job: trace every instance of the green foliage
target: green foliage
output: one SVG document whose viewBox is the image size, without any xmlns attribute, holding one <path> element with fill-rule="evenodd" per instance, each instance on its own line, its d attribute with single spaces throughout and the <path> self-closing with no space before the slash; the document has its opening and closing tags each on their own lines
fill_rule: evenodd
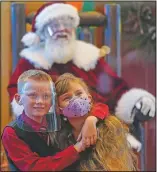
<svg viewBox="0 0 157 172">
<path fill-rule="evenodd" d="M 135 48 L 143 48 L 149 45 L 150 46 L 152 46 L 155 52 L 156 44 L 156 17 L 154 13 L 153 14 L 153 9 L 155 12 L 155 6 L 152 5 L 152 3 L 138 2 L 131 2 L 127 5 L 128 4 L 123 4 L 122 7 L 121 17 L 122 17 L 123 32 L 128 33 L 136 34 L 137 35 L 131 44 L 132 47 Z"/>
</svg>

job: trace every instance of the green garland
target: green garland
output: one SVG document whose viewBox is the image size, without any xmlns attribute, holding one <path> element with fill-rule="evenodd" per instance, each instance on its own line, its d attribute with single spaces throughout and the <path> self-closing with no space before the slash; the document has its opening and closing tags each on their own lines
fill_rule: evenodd
<svg viewBox="0 0 157 172">
<path fill-rule="evenodd" d="M 153 15 L 153 7 L 155 10 L 155 3 L 154 6 L 150 3 L 140 2 L 128 2 L 128 4 L 126 4 L 123 2 L 122 4 L 121 2 L 122 8 L 122 18 L 123 32 L 126 33 L 130 34 L 131 33 L 136 33 L 135 39 L 133 40 L 131 44 L 132 48 L 138 48 L 140 49 L 152 46 L 153 49 L 152 49 L 155 53 L 156 47 L 156 17 L 154 13 Z"/>
</svg>

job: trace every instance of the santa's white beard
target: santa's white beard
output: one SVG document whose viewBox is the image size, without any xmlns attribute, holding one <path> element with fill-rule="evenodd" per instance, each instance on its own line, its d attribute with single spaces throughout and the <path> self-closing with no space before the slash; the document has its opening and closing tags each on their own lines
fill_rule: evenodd
<svg viewBox="0 0 157 172">
<path fill-rule="evenodd" d="M 59 63 L 64 64 L 68 62 L 73 58 L 75 50 L 75 47 L 76 39 L 74 34 L 70 40 L 67 40 L 63 38 L 61 38 L 57 40 L 47 39 L 45 42 L 45 55 L 47 59 L 50 64 L 55 63 Z"/>
</svg>

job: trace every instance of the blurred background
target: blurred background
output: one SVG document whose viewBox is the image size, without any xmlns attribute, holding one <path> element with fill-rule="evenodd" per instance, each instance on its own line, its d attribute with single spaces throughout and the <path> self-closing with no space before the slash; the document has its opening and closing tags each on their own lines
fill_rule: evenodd
<svg viewBox="0 0 157 172">
<path fill-rule="evenodd" d="M 105 17 L 105 21 L 103 25 L 99 26 L 83 26 L 78 28 L 77 33 L 78 38 L 94 44 L 100 47 L 105 44 L 111 47 L 111 52 L 105 59 L 113 68 L 117 73 L 117 74 L 125 79 L 130 87 L 144 88 L 155 96 L 156 80 L 155 74 L 156 74 L 156 20 L 156 1 L 147 2 L 143 1 L 135 1 L 129 2 L 119 1 L 107 1 L 103 2 L 87 1 L 80 1 L 78 2 L 70 2 L 71 4 L 75 3 L 80 11 L 81 12 L 98 12 Z M 24 33 L 31 30 L 31 19 L 35 12 L 44 2 L 19 2 L 21 1 L 7 2 L 2 1 L 1 6 L 1 82 L 1 131 L 13 118 L 10 107 L 9 98 L 7 91 L 7 86 L 12 73 L 15 68 L 19 58 L 19 52 L 23 47 L 20 41 Z M 156 129 L 156 118 L 150 121 L 145 123 L 142 131 L 143 139 L 142 143 L 144 146 L 140 154 L 140 167 L 142 171 L 155 171 L 156 163 L 155 161 L 156 157 L 156 137 L 155 133 Z M 8 171 L 7 161 L 2 146 L 1 147 L 1 167 L 2 171 Z"/>
</svg>

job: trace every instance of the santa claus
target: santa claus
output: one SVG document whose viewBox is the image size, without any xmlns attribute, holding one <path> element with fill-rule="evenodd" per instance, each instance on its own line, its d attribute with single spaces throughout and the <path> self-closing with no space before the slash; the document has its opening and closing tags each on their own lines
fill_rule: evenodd
<svg viewBox="0 0 157 172">
<path fill-rule="evenodd" d="M 108 64 L 105 62 L 104 57 L 109 52 L 109 48 L 105 46 L 100 49 L 93 45 L 76 39 L 76 29 L 79 24 L 79 15 L 77 9 L 72 5 L 64 3 L 49 3 L 43 5 L 37 12 L 33 20 L 32 27 L 32 32 L 25 34 L 21 41 L 28 47 L 23 49 L 20 54 L 21 57 L 14 72 L 11 77 L 8 89 L 13 110 L 16 115 L 21 114 L 23 107 L 17 104 L 13 97 L 17 91 L 17 80 L 20 74 L 29 69 L 40 69 L 50 74 L 53 80 L 65 72 L 72 73 L 78 77 L 81 77 L 88 85 L 91 89 L 91 92 L 95 102 L 99 102 L 107 104 L 109 107 L 111 112 L 115 113 L 118 118 L 127 124 L 133 124 L 135 120 L 146 120 L 155 116 L 155 97 L 145 90 L 137 88 L 129 89 L 126 82 L 122 78 L 118 77 Z M 136 140 L 130 135 L 128 135 L 128 139 L 132 146 L 140 151 L 141 143 Z"/>
</svg>

